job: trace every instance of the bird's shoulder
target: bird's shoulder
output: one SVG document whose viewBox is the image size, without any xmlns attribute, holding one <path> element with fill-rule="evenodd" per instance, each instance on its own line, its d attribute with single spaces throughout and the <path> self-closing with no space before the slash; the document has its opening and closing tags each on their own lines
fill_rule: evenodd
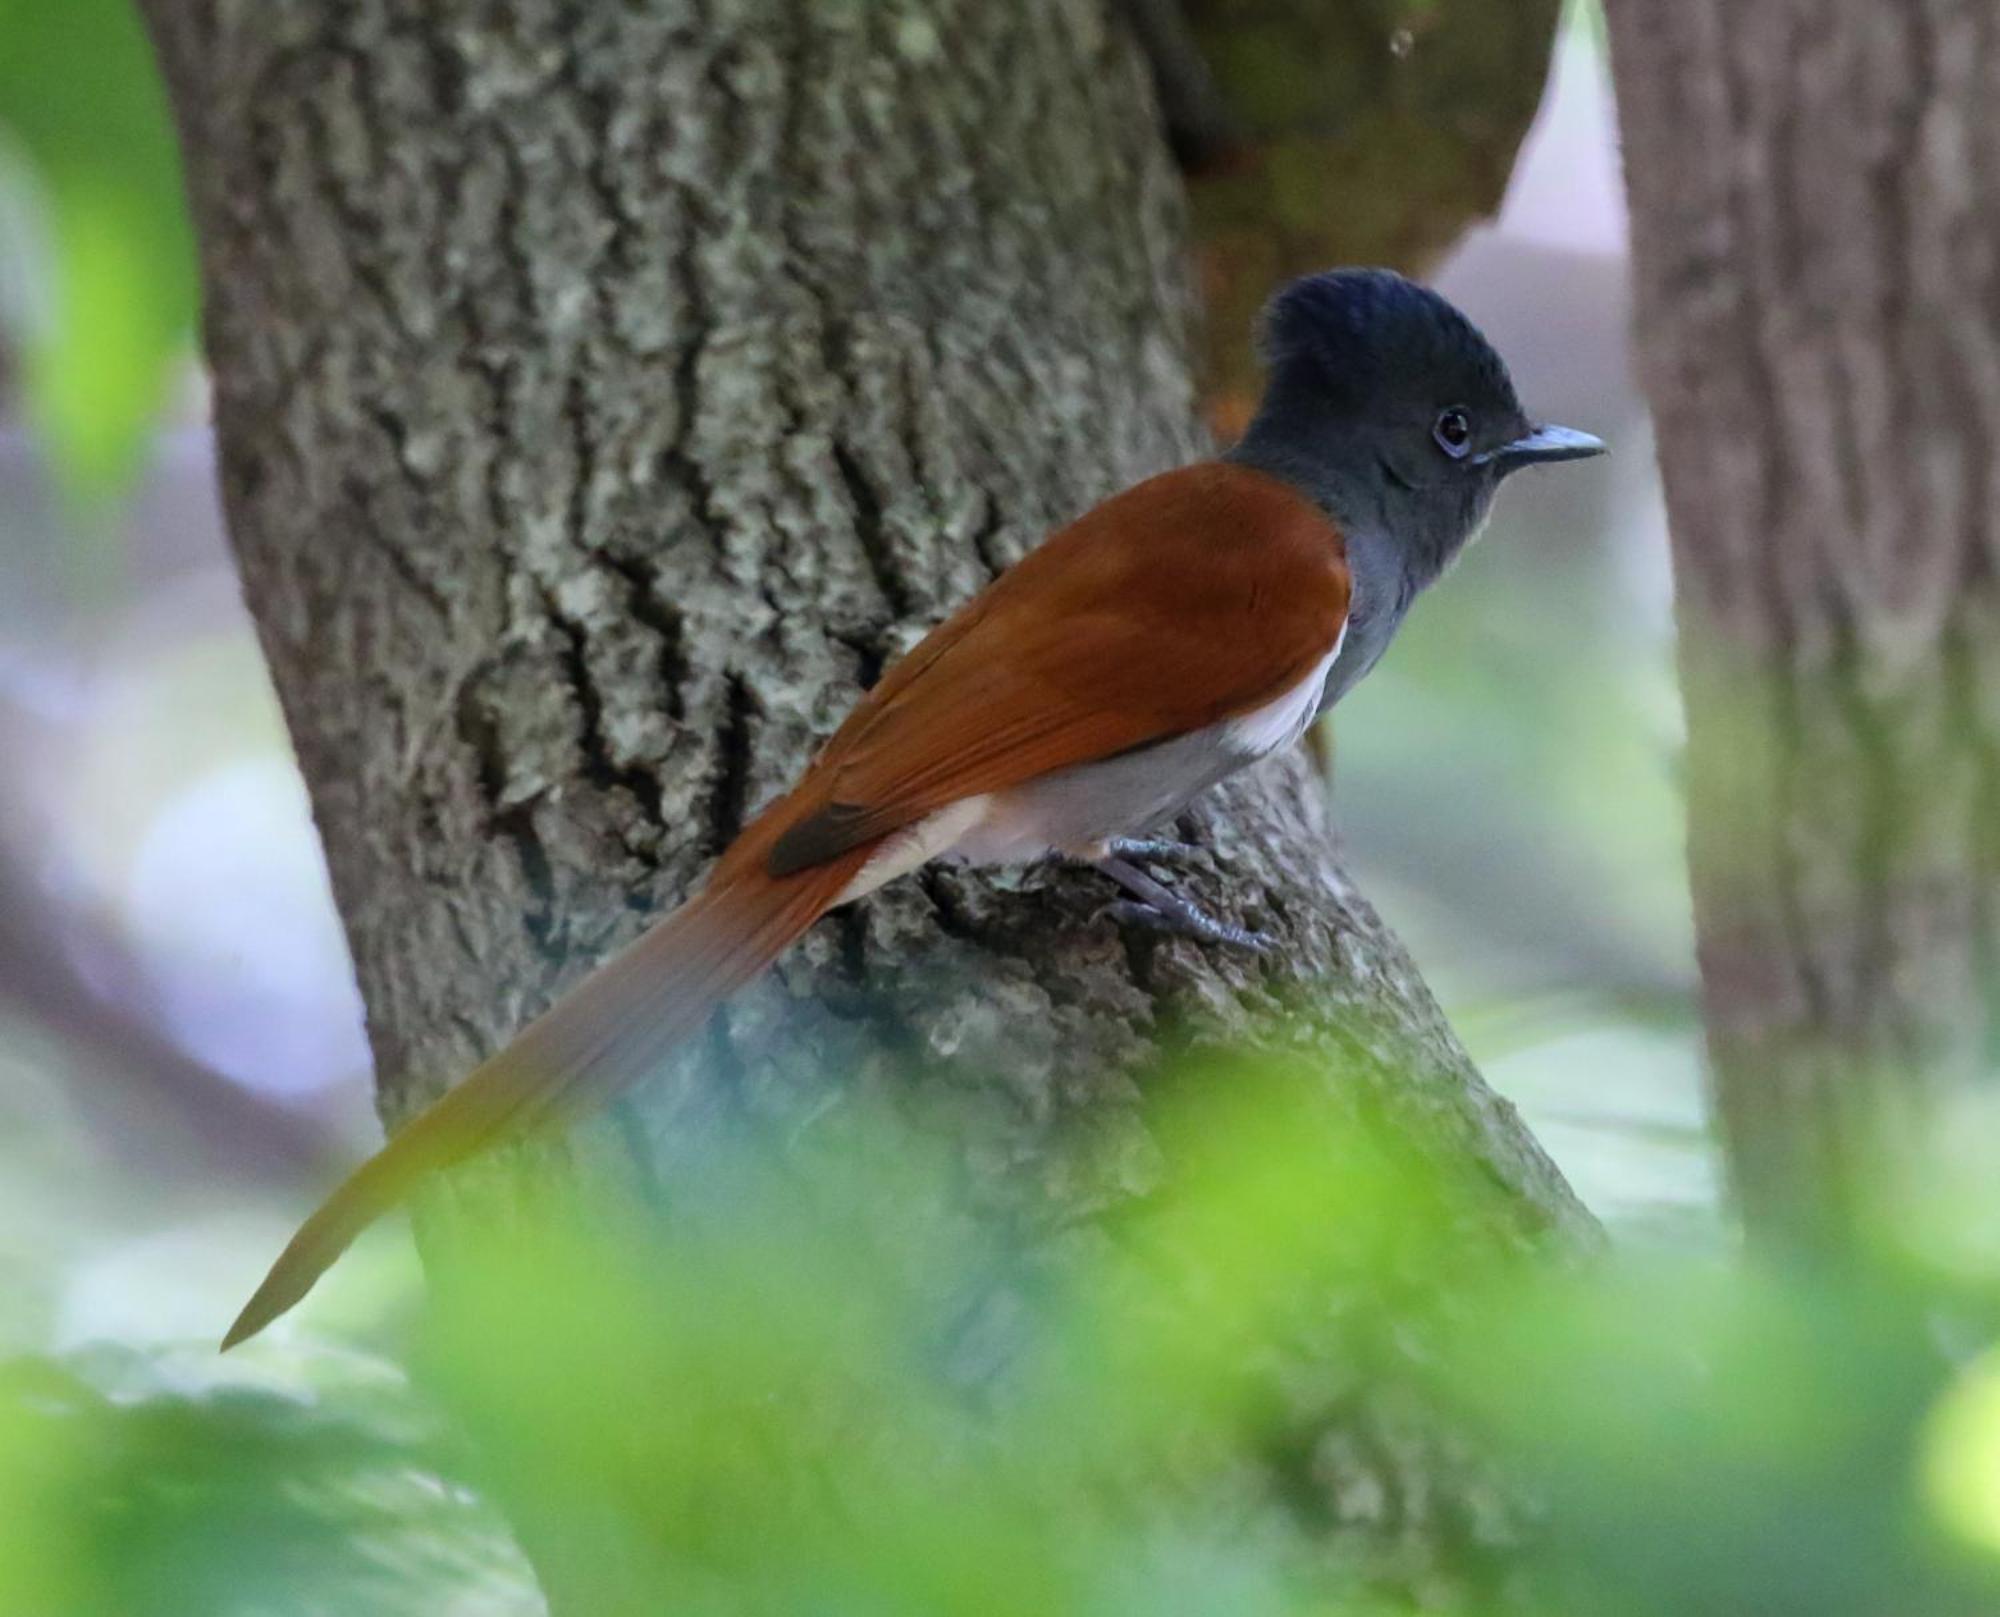
<svg viewBox="0 0 2000 1617">
<path fill-rule="evenodd" d="M 1344 537 L 1331 517 L 1303 493 L 1275 476 L 1227 461 L 1210 460 L 1159 474 L 1106 499 L 1054 534 L 990 587 L 988 608 L 1021 602 L 1041 612 L 1070 601 L 1095 605 L 1105 599 L 1135 610 L 1206 615 L 1255 598 L 1253 610 L 1267 605 L 1266 591 L 1281 590 L 1280 610 L 1344 617 L 1350 587 Z"/>
</svg>

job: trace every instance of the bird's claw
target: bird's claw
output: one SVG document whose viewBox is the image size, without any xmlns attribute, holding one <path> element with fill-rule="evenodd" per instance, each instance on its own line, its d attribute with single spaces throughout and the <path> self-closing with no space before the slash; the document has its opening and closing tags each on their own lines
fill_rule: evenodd
<svg viewBox="0 0 2000 1617">
<path fill-rule="evenodd" d="M 1111 901 L 1106 912 L 1122 923 L 1135 925 L 1168 935 L 1186 937 L 1208 943 L 1225 944 L 1263 954 L 1275 949 L 1277 941 L 1272 935 L 1221 921 L 1184 899 L 1170 908 L 1139 900 L 1126 898 Z"/>
<path fill-rule="evenodd" d="M 1266 934 L 1215 919 L 1187 897 L 1132 861 L 1134 857 L 1144 858 L 1147 845 L 1134 839 L 1112 844 L 1106 856 L 1097 861 L 1097 868 L 1124 889 L 1126 897 L 1110 905 L 1110 912 L 1120 920 L 1157 931 L 1263 952 L 1273 948 L 1276 940 Z M 1180 850 L 1180 844 L 1151 844 Z"/>
</svg>

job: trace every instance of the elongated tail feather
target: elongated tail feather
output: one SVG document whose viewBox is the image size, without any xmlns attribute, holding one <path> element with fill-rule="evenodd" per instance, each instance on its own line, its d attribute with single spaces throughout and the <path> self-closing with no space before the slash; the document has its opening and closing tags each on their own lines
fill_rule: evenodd
<svg viewBox="0 0 2000 1617">
<path fill-rule="evenodd" d="M 665 919 L 559 1001 L 508 1045 L 404 1127 L 341 1185 L 299 1229 L 223 1339 L 224 1351 L 255 1335 L 298 1302 L 365 1227 L 402 1202 L 421 1180 L 510 1136 L 599 1108 L 646 1075 L 666 1052 L 699 1029 L 719 1002 L 761 972 L 835 902 L 867 857 L 865 848 L 797 874 L 772 879 L 753 856 L 761 849 L 738 844 L 704 892 Z M 768 841 L 752 832 L 745 843 Z"/>
</svg>

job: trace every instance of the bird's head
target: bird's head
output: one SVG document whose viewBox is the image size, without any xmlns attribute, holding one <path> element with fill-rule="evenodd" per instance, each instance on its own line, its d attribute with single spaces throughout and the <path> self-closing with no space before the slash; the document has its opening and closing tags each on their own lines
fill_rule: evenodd
<svg viewBox="0 0 2000 1617">
<path fill-rule="evenodd" d="M 1245 458 L 1285 476 L 1317 497 L 1344 523 L 1366 525 L 1401 543 L 1448 559 L 1477 530 L 1503 477 L 1528 465 L 1597 456 L 1605 446 L 1589 434 L 1533 421 L 1522 408 L 1504 362 L 1473 323 L 1442 296 L 1387 270 L 1347 269 L 1318 274 L 1291 283 L 1274 297 L 1264 317 L 1263 347 L 1269 370 L 1266 393 L 1245 442 Z"/>
</svg>

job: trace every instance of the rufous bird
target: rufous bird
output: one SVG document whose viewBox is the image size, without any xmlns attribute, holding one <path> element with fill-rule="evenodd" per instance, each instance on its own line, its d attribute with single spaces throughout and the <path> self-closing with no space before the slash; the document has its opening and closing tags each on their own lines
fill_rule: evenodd
<svg viewBox="0 0 2000 1617">
<path fill-rule="evenodd" d="M 1208 916 L 1143 868 L 1164 846 L 1137 840 L 1222 778 L 1291 743 L 1379 660 L 1412 603 L 1477 532 L 1503 479 L 1521 467 L 1600 454 L 1599 439 L 1525 416 L 1503 361 L 1472 323 L 1442 297 L 1387 271 L 1343 270 L 1300 279 L 1276 295 L 1264 318 L 1268 386 L 1246 435 L 1222 456 L 1153 477 L 1110 498 L 1057 532 L 936 627 L 862 698 L 791 791 L 758 815 L 720 859 L 702 891 L 587 979 L 398 1133 L 305 1222 L 226 1335 L 225 1349 L 253 1335 L 296 1303 L 359 1232 L 428 1175 L 519 1131 L 575 1117 L 624 1091 L 827 912 L 937 859 L 983 866 L 1058 857 L 1091 862 L 1125 892 L 1120 915 L 1227 946 L 1260 947 L 1263 938 Z"/>
</svg>

